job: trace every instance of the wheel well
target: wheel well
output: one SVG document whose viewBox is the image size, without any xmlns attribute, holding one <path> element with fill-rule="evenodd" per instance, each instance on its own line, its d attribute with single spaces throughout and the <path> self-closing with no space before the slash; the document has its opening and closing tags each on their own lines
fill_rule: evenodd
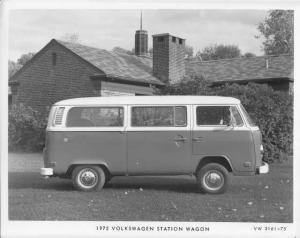
<svg viewBox="0 0 300 238">
<path fill-rule="evenodd" d="M 71 165 L 70 165 L 65 175 L 66 178 L 71 178 L 73 170 L 74 170 L 76 166 L 85 165 L 87 164 L 73 164 Z M 101 167 L 103 170 L 105 174 L 106 178 L 111 177 L 111 174 L 106 166 L 102 164 L 89 164 L 87 165 L 97 166 Z"/>
<path fill-rule="evenodd" d="M 216 156 L 218 157 L 212 156 L 209 156 L 202 158 L 197 167 L 196 172 L 200 169 L 207 164 L 211 163 L 215 163 L 219 164 L 223 166 L 227 169 L 228 172 L 232 172 L 232 170 L 231 166 L 226 158 L 221 156 Z"/>
</svg>

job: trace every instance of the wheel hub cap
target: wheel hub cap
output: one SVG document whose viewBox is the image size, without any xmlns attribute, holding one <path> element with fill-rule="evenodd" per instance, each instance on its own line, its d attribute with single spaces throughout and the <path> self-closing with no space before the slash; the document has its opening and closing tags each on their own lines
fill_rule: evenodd
<svg viewBox="0 0 300 238">
<path fill-rule="evenodd" d="M 205 177 L 205 182 L 208 187 L 212 189 L 217 189 L 222 186 L 223 180 L 219 173 L 213 172 L 208 173 Z"/>
<path fill-rule="evenodd" d="M 84 171 L 81 175 L 80 180 L 83 185 L 88 186 L 93 186 L 97 180 L 97 176 L 91 171 L 87 170 L 88 171 Z"/>
</svg>

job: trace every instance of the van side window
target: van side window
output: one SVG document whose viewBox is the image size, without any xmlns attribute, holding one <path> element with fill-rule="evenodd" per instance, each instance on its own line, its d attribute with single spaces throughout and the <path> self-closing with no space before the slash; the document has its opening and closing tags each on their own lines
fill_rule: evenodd
<svg viewBox="0 0 300 238">
<path fill-rule="evenodd" d="M 226 125 L 233 124 L 239 126 L 243 125 L 243 122 L 239 113 L 236 107 L 224 106 L 198 106 L 196 110 L 197 120 L 197 125 Z"/>
<path fill-rule="evenodd" d="M 235 106 L 231 106 L 233 107 L 230 107 L 230 111 L 232 116 L 231 117 L 232 123 L 237 126 L 241 126 L 243 125 L 243 121 L 240 114 L 238 110 Z"/>
<path fill-rule="evenodd" d="M 187 126 L 187 116 L 186 107 L 182 106 L 175 106 L 177 107 L 169 106 L 151 106 L 149 107 L 132 107 L 131 125 L 138 127 L 159 127 L 166 126 L 164 127 L 181 126 Z"/>
<path fill-rule="evenodd" d="M 67 127 L 118 127 L 123 126 L 124 116 L 123 108 L 121 107 L 77 107 L 70 109 L 68 114 L 67 121 Z"/>
<path fill-rule="evenodd" d="M 187 108 L 184 106 L 176 106 L 175 109 L 175 126 L 186 126 L 187 124 Z"/>
</svg>

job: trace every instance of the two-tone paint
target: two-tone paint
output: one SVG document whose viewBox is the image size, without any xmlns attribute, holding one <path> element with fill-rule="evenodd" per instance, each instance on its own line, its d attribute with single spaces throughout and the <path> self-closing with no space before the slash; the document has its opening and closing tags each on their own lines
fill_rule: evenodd
<svg viewBox="0 0 300 238">
<path fill-rule="evenodd" d="M 235 175 L 251 175 L 268 172 L 268 165 L 262 162 L 262 146 L 261 135 L 258 127 L 249 124 L 241 108 L 240 101 L 234 98 L 224 97 L 192 96 L 149 96 L 137 97 L 82 98 L 66 100 L 57 103 L 52 107 L 46 133 L 46 145 L 44 151 L 45 167 L 41 169 L 41 175 L 52 176 L 69 177 L 75 165 L 101 165 L 110 176 L 131 175 L 181 175 L 185 174 L 194 175 L 200 166 L 209 162 L 221 163 L 227 170 Z M 131 125 L 131 109 L 136 106 L 187 106 L 187 125 L 182 127 L 135 127 Z M 66 119 L 69 110 L 74 107 L 122 107 L 124 111 L 124 122 L 122 127 L 66 127 Z M 222 125 L 214 126 L 197 126 L 196 121 L 196 107 L 205 105 L 226 106 L 236 107 L 242 117 L 243 125 L 239 126 L 226 126 Z M 53 122 L 57 108 L 64 108 L 61 124 L 54 126 Z"/>
</svg>

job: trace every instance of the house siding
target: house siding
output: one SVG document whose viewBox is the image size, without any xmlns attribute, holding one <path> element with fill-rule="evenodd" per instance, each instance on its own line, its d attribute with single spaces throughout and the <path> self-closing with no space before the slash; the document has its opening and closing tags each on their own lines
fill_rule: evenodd
<svg viewBox="0 0 300 238">
<path fill-rule="evenodd" d="M 103 72 L 74 54 L 59 44 L 52 42 L 39 52 L 35 58 L 19 72 L 13 77 L 13 81 L 17 81 L 17 84 L 11 84 L 12 94 L 12 103 L 17 105 L 21 103 L 32 108 L 41 113 L 42 117 L 47 115 L 51 105 L 58 101 L 71 98 L 82 97 L 101 96 L 124 95 L 146 94 L 149 95 L 153 94 L 153 89 L 145 86 L 130 85 L 121 83 L 102 82 L 93 80 L 90 77 L 96 74 L 105 74 Z M 54 63 L 53 58 L 54 53 L 56 59 Z"/>
<path fill-rule="evenodd" d="M 153 88 L 149 87 L 140 86 L 136 85 L 132 85 L 120 83 L 116 83 L 112 82 L 102 81 L 101 84 L 101 96 L 110 96 L 117 95 L 116 92 L 119 92 L 118 96 L 119 95 L 137 95 L 135 94 L 144 95 L 153 95 Z M 113 93 L 108 93 L 111 92 Z"/>
<path fill-rule="evenodd" d="M 52 44 L 47 50 L 43 52 L 36 58 L 29 62 L 30 65 L 27 67 L 14 78 L 18 83 L 17 89 L 13 97 L 13 103 L 18 104 L 22 103 L 23 104 L 29 106 L 43 114 L 48 112 L 50 106 L 54 103 L 60 100 L 77 97 L 91 96 L 95 96 L 99 93 L 95 90 L 89 76 L 100 72 L 92 67 L 90 67 L 75 56 L 71 54 L 57 44 Z M 54 66 L 52 59 L 54 52 L 56 55 L 56 63 Z"/>
</svg>

